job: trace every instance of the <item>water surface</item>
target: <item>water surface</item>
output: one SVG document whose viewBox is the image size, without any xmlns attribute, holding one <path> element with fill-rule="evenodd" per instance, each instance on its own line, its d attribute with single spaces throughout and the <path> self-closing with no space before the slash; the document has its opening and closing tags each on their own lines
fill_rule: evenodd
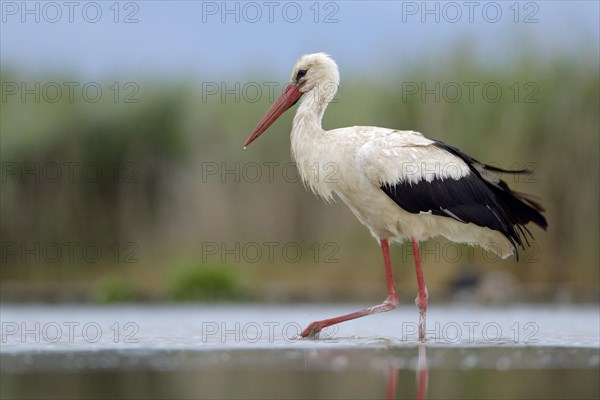
<svg viewBox="0 0 600 400">
<path fill-rule="evenodd" d="M 297 332 L 313 320 L 352 311 L 355 307 L 346 305 L 242 306 L 162 306 L 140 305 L 105 307 L 87 306 L 3 305 L 0 309 L 2 332 L 0 383 L 2 398 L 384 398 L 600 398 L 600 309 L 592 306 L 516 306 L 501 308 L 479 308 L 454 305 L 432 307 L 428 317 L 428 343 L 422 346 L 416 339 L 416 310 L 412 307 L 402 307 L 395 311 L 350 322 L 325 331 L 318 340 L 298 340 Z"/>
</svg>

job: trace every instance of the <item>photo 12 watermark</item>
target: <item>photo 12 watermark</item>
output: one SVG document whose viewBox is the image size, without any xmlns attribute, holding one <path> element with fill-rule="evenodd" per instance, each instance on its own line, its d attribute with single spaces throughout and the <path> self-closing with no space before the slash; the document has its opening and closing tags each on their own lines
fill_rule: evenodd
<svg viewBox="0 0 600 400">
<path fill-rule="evenodd" d="M 94 162 L 68 161 L 57 162 L 53 161 L 47 162 L 6 161 L 1 163 L 0 178 L 0 183 L 15 182 L 23 184 L 29 183 L 66 184 L 93 183 L 110 181 L 117 184 L 135 184 L 140 182 L 139 175 L 139 164 L 132 162 L 118 162 L 107 165 Z"/>
<path fill-rule="evenodd" d="M 138 343 L 139 339 L 136 336 L 140 329 L 138 324 L 134 322 L 127 322 L 101 323 L 93 321 L 83 322 L 71 322 L 67 321 L 59 322 L 52 321 L 46 322 L 4 321 L 1 324 L 1 341 L 3 344 L 10 343 L 43 343 L 47 344 L 84 342 L 85 343 L 97 343 L 101 341 L 109 341 L 115 343 Z"/>
<path fill-rule="evenodd" d="M 441 343 L 445 344 L 460 343 L 497 343 L 504 342 L 528 344 L 538 343 L 539 325 L 534 322 L 514 322 L 509 326 L 505 326 L 497 322 L 491 321 L 485 322 L 429 322 L 426 326 L 426 333 L 427 343 Z M 401 333 L 401 340 L 404 342 L 414 342 L 419 340 L 418 326 L 418 322 L 402 322 Z"/>
<path fill-rule="evenodd" d="M 323 2 L 319 1 L 264 1 L 260 2 L 252 1 L 202 1 L 201 19 L 203 23 L 243 23 L 250 24 L 265 23 L 316 24 L 336 24 L 340 22 L 340 2 L 327 1 Z"/>
<path fill-rule="evenodd" d="M 464 23 L 486 23 L 495 24 L 503 22 L 511 22 L 517 24 L 532 24 L 539 23 L 540 3 L 529 1 L 457 1 L 402 1 L 401 8 L 401 19 L 403 23 L 415 22 L 426 23 L 445 23 L 449 24 Z"/>
<path fill-rule="evenodd" d="M 48 242 L 1 241 L 0 246 L 0 259 L 2 263 L 15 264 L 34 264 L 47 263 L 52 264 L 56 263 L 67 264 L 81 263 L 94 264 L 101 262 L 120 264 L 140 263 L 140 245 L 134 241 L 105 243 L 90 241 L 82 242 L 78 241 Z"/>
<path fill-rule="evenodd" d="M 272 104 L 287 85 L 279 82 L 269 81 L 249 81 L 245 82 L 233 81 L 223 81 L 219 82 L 213 81 L 206 81 L 201 83 L 202 103 L 212 102 L 231 103 L 255 103 L 265 100 Z M 337 92 L 338 86 L 336 82 L 321 82 L 312 86 L 310 90 L 310 95 L 314 96 L 314 100 L 320 103 L 337 103 L 339 100 L 333 96 Z"/>
<path fill-rule="evenodd" d="M 104 99 L 111 102 L 122 104 L 139 103 L 139 85 L 135 82 L 120 82 L 102 83 L 91 81 L 84 82 L 70 81 L 52 81 L 48 82 L 34 81 L 3 81 L 1 85 L 1 103 L 17 102 L 26 103 L 56 103 L 60 102 L 75 103 L 88 103 L 92 104 L 97 103 Z"/>
<path fill-rule="evenodd" d="M 288 162 L 284 163 L 278 162 L 231 162 L 203 161 L 200 166 L 200 179 L 202 183 L 216 182 L 223 183 L 256 183 L 260 182 L 271 183 L 280 181 L 287 183 L 297 183 L 301 181 L 296 162 Z M 315 162 L 306 168 L 312 176 L 312 182 L 334 183 L 338 182 L 339 167 L 337 163 L 333 162 L 325 162 L 321 163 Z"/>
<path fill-rule="evenodd" d="M 422 241 L 419 248 L 420 257 L 423 263 L 444 263 L 457 264 L 474 263 L 481 258 L 487 263 L 498 263 L 504 261 L 500 255 L 502 247 L 499 243 L 490 242 L 486 243 L 462 243 L 431 241 Z M 541 262 L 540 255 L 540 247 L 534 240 L 530 239 L 528 246 L 524 249 L 518 249 L 520 262 L 532 264 Z M 404 244 L 401 259 L 403 263 L 411 262 L 413 258 L 413 253 L 410 245 Z"/>
<path fill-rule="evenodd" d="M 300 337 L 303 329 L 299 323 L 291 321 L 283 322 L 270 321 L 256 322 L 218 322 L 210 321 L 201 323 L 201 343 L 247 343 L 251 344 L 260 342 L 265 343 L 273 343 L 281 341 L 291 343 L 308 340 L 316 342 L 335 343 L 340 342 L 336 335 L 340 328 L 336 325 L 325 328 L 316 336 L 310 339 Z"/>
<path fill-rule="evenodd" d="M 1 1 L 0 6 L 1 20 L 3 24 L 19 23 L 23 24 L 32 23 L 42 24 L 77 23 L 84 23 L 95 24 L 103 22 L 111 22 L 115 24 L 136 24 L 140 22 L 140 2 L 126 1 Z"/>
<path fill-rule="evenodd" d="M 339 245 L 335 242 L 314 242 L 310 243 L 288 242 L 274 242 L 202 242 L 201 246 L 202 262 L 241 263 L 268 263 L 270 264 L 282 262 L 287 263 L 297 263 L 303 261 L 317 263 L 338 263 Z"/>
<path fill-rule="evenodd" d="M 469 171 L 468 167 L 462 159 L 457 157 L 453 160 L 444 162 L 424 161 L 412 161 L 398 160 L 394 165 L 394 170 L 398 172 L 399 181 L 408 181 L 415 184 L 422 181 L 430 182 L 435 179 L 458 178 L 467 175 Z M 481 171 L 479 171 L 488 182 L 496 182 L 501 179 L 514 183 L 539 183 L 539 178 L 538 176 L 540 169 L 537 163 L 533 162 L 514 162 L 506 166 L 502 164 L 491 161 L 480 166 Z M 336 172 L 338 164 L 334 164 Z M 474 164 L 479 165 L 476 161 Z"/>
<path fill-rule="evenodd" d="M 418 101 L 422 103 L 432 102 L 437 103 L 445 102 L 450 103 L 468 102 L 469 103 L 481 102 L 490 103 L 497 103 L 505 98 L 515 103 L 540 103 L 539 95 L 540 89 L 538 84 L 532 81 L 522 82 L 514 82 L 507 84 L 503 84 L 491 81 L 486 82 L 468 81 L 459 82 L 455 81 L 447 82 L 426 82 L 406 81 L 401 83 L 401 97 L 403 103 Z"/>
</svg>

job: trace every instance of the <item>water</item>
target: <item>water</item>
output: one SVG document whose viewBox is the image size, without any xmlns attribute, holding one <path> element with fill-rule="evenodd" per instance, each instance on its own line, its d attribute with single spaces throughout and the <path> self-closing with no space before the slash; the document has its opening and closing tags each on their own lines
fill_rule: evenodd
<svg viewBox="0 0 600 400">
<path fill-rule="evenodd" d="M 0 367 L 0 395 L 4 398 L 401 398 L 600 398 L 600 311 L 597 306 L 514 306 L 503 308 L 477 308 L 458 305 L 432 306 L 428 318 L 428 343 L 422 346 L 416 339 L 417 310 L 413 307 L 403 307 L 394 311 L 349 322 L 324 331 L 318 340 L 298 340 L 297 333 L 313 320 L 353 311 L 356 307 L 344 305 L 244 306 L 156 306 L 152 305 L 103 307 L 85 306 L 3 305 L 0 309 L 2 332 Z"/>
</svg>

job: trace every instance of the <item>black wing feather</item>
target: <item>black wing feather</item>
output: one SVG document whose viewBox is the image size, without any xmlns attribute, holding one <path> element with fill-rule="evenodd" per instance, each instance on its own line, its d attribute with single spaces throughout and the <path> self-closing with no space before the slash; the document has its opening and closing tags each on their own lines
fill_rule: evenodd
<svg viewBox="0 0 600 400">
<path fill-rule="evenodd" d="M 493 182 L 487 180 L 479 173 L 478 168 L 482 168 L 490 171 L 510 173 L 528 173 L 528 170 L 506 170 L 494 167 L 481 163 L 454 147 L 435 140 L 434 145 L 447 151 L 463 160 L 470 167 L 470 173 L 459 179 L 446 178 L 442 179 L 437 177 L 430 181 L 423 180 L 416 183 L 406 181 L 393 184 L 384 184 L 380 187 L 389 197 L 401 207 L 410 213 L 429 212 L 435 215 L 456 219 L 461 222 L 474 224 L 501 232 L 514 246 L 518 245 L 524 248 L 524 244 L 529 245 L 528 237 L 533 237 L 524 225 L 531 221 L 546 230 L 547 224 L 546 220 L 542 214 L 543 208 L 525 195 L 511 191 L 507 184 L 503 181 Z"/>
</svg>

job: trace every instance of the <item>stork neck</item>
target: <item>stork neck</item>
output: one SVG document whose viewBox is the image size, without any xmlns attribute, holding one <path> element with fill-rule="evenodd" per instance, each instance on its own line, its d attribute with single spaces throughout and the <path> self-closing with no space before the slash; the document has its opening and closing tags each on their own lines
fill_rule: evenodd
<svg viewBox="0 0 600 400">
<path fill-rule="evenodd" d="M 312 132 L 322 132 L 322 118 L 331 98 L 332 98 L 331 93 L 325 93 L 325 91 L 316 88 L 306 93 L 293 120 L 293 127 L 292 132 L 303 132 L 307 131 Z"/>
</svg>

